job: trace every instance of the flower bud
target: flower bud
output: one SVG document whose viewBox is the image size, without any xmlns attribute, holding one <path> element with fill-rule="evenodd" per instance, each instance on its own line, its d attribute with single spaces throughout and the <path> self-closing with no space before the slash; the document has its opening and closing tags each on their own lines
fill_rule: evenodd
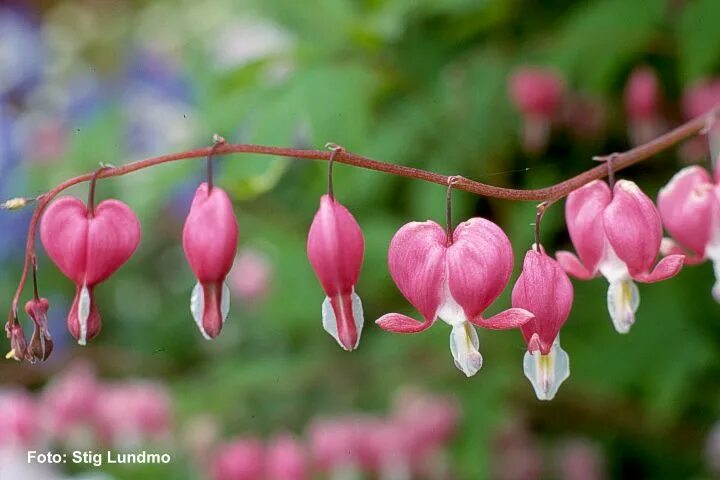
<svg viewBox="0 0 720 480">
<path fill-rule="evenodd" d="M 49 331 L 47 314 L 49 307 L 49 303 L 47 299 L 43 298 L 32 299 L 26 303 L 25 308 L 26 313 L 32 320 L 34 324 L 34 331 L 28 349 L 28 359 L 32 362 L 47 360 L 52 352 L 53 348 L 53 342 Z"/>
<path fill-rule="evenodd" d="M 5 327 L 6 333 L 11 345 L 11 350 L 6 355 L 6 359 L 12 359 L 18 361 L 26 360 L 27 350 L 27 344 L 25 336 L 21 326 L 16 320 L 14 323 L 8 322 Z"/>
<path fill-rule="evenodd" d="M 307 256 L 327 296 L 322 305 L 322 319 L 323 327 L 346 351 L 351 351 L 358 347 L 364 322 L 362 304 L 360 298 L 355 292 L 355 286 L 358 280 L 364 256 L 364 237 L 356 220 L 346 208 L 329 195 L 322 195 L 320 205 L 309 230 L 307 242 Z"/>
<path fill-rule="evenodd" d="M 525 374 L 532 384 L 538 399 L 543 400 L 553 399 L 560 385 L 569 375 L 569 357 L 560 346 L 559 331 L 569 315 L 573 301 L 573 289 L 569 278 L 557 262 L 545 254 L 540 247 L 540 251 L 533 248 L 526 253 L 522 271 L 513 289 L 512 296 L 512 306 L 523 308 L 533 313 L 535 317 L 520 328 L 528 347 L 523 361 Z"/>
<path fill-rule="evenodd" d="M 226 192 L 217 186 L 209 187 L 207 183 L 202 183 L 197 189 L 183 229 L 183 248 L 189 264 L 198 282 L 193 289 L 191 297 L 191 311 L 194 319 L 204 337 L 210 339 L 217 337 L 229 312 L 230 293 L 225 280 L 232 267 L 237 248 L 238 234 L 238 225 L 234 213 L 232 203 Z"/>
</svg>

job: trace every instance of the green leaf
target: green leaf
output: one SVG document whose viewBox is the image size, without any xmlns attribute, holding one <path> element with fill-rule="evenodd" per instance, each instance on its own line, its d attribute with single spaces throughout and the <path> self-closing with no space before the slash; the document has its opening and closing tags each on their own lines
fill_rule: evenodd
<svg viewBox="0 0 720 480">
<path fill-rule="evenodd" d="M 720 64 L 720 41 L 718 41 L 718 20 L 720 20 L 720 3 L 716 0 L 699 0 L 688 3 L 684 9 L 679 23 L 678 32 L 680 69 L 686 83 L 693 81 L 704 75 L 712 73 Z"/>
</svg>

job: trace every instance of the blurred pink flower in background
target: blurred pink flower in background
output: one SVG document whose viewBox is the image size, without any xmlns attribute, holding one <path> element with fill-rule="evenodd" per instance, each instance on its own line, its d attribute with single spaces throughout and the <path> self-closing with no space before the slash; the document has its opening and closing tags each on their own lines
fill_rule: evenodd
<svg viewBox="0 0 720 480">
<path fill-rule="evenodd" d="M 304 449 L 299 440 L 290 434 L 280 434 L 273 439 L 267 447 L 266 464 L 266 476 L 267 480 L 304 480 L 310 478 L 306 456 Z"/>
<path fill-rule="evenodd" d="M 344 475 L 354 475 L 361 471 L 363 464 L 362 445 L 365 422 L 362 417 L 342 417 L 317 419 L 310 424 L 307 431 L 307 437 L 312 459 L 318 470 L 327 474 L 332 478 L 338 478 Z"/>
<path fill-rule="evenodd" d="M 602 480 L 606 478 L 605 458 L 600 447 L 588 439 L 579 438 L 568 440 L 558 447 L 556 453 L 556 457 L 559 479 L 564 480 Z"/>
<path fill-rule="evenodd" d="M 712 108 L 720 104 L 720 78 L 712 78 L 699 81 L 684 90 L 682 100 L 682 110 L 684 118 L 688 120 L 706 113 Z M 701 136 L 695 136 L 682 144 L 680 150 L 681 157 L 687 163 L 693 163 L 702 160 L 708 153 L 706 139 Z M 708 134 L 711 158 L 715 160 L 720 154 L 720 123 L 716 121 L 714 127 L 709 129 Z"/>
<path fill-rule="evenodd" d="M 659 80 L 656 73 L 651 67 L 641 66 L 634 69 L 626 85 L 624 95 L 625 107 L 629 122 L 629 135 L 633 145 L 638 145 L 648 142 L 662 133 L 665 129 L 664 121 L 662 117 L 662 92 Z"/>
<path fill-rule="evenodd" d="M 237 439 L 220 447 L 211 465 L 211 476 L 213 480 L 262 480 L 264 477 L 264 454 L 265 456 L 264 448 L 261 442 L 255 439 Z"/>
<path fill-rule="evenodd" d="M 563 77 L 554 70 L 530 66 L 524 66 L 515 70 L 511 75 L 508 86 L 510 99 L 522 115 L 524 120 L 522 139 L 522 145 L 528 153 L 538 153 L 545 149 L 549 139 L 552 123 L 556 120 L 565 95 L 565 83 Z"/>
<path fill-rule="evenodd" d="M 273 273 L 272 265 L 266 255 L 260 251 L 255 249 L 246 247 L 239 250 L 232 269 L 229 275 L 228 281 L 231 292 L 234 296 L 250 304 L 256 304 L 265 299 L 269 291 Z"/>
<path fill-rule="evenodd" d="M 27 392 L 20 390 L 1 390 L 0 395 L 0 444 L 0 449 L 5 448 L 15 448 L 20 449 L 28 447 L 34 444 L 38 437 L 38 414 L 34 399 Z"/>
<path fill-rule="evenodd" d="M 44 408 L 45 419 L 43 423 L 47 428 L 47 433 L 53 438 L 64 438 L 70 445 L 79 446 L 92 446 L 94 423 L 100 387 L 94 371 L 87 363 L 76 363 L 54 378 L 46 387 L 42 393 L 40 401 Z"/>
<path fill-rule="evenodd" d="M 607 114 L 605 104 L 602 100 L 586 94 L 578 93 L 568 96 L 563 113 L 563 121 L 566 127 L 575 138 L 582 141 L 596 139 L 604 135 L 607 118 Z"/>
<path fill-rule="evenodd" d="M 172 403 L 168 393 L 162 385 L 150 382 L 133 382 L 112 384 L 103 386 L 99 393 L 96 411 L 96 421 L 99 438 L 116 448 L 126 449 L 135 448 L 149 441 L 157 441 L 169 436 L 172 423 Z"/>
<path fill-rule="evenodd" d="M 528 480 L 541 479 L 543 471 L 543 458 L 537 439 L 524 421 L 516 419 L 503 426 L 494 438 L 492 450 L 492 473 L 491 478 L 498 480 Z"/>
<path fill-rule="evenodd" d="M 713 426 L 706 439 L 705 444 L 705 463 L 708 470 L 715 475 L 720 476 L 720 421 Z"/>
</svg>

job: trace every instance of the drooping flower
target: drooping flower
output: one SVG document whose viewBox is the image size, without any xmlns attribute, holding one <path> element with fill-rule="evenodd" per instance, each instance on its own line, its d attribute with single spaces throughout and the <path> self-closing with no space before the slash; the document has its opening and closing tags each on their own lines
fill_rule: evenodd
<svg viewBox="0 0 720 480">
<path fill-rule="evenodd" d="M 266 463 L 266 478 L 269 480 L 304 480 L 309 478 L 309 468 L 303 447 L 297 439 L 291 435 L 285 434 L 275 438 L 267 448 Z"/>
<path fill-rule="evenodd" d="M 346 351 L 351 351 L 358 347 L 364 322 L 362 304 L 355 290 L 364 258 L 364 238 L 357 222 L 350 212 L 333 197 L 327 194 L 321 197 L 320 205 L 309 230 L 307 242 L 307 256 L 327 296 L 322 305 L 322 326 Z"/>
<path fill-rule="evenodd" d="M 609 281 L 607 301 L 609 312 L 616 330 L 620 333 L 627 333 L 635 320 L 635 313 L 639 305 L 639 291 L 633 280 L 645 283 L 653 283 L 667 279 L 678 273 L 682 267 L 684 255 L 667 255 L 656 264 L 662 238 L 662 228 L 660 216 L 651 200 L 631 181 L 621 180 L 616 183 L 612 193 L 606 182 L 595 180 L 569 194 L 566 205 L 566 221 L 572 242 L 580 259 L 566 250 L 557 252 L 556 258 L 567 273 L 583 281 L 601 274 Z"/>
<path fill-rule="evenodd" d="M 238 439 L 225 445 L 221 446 L 210 467 L 212 480 L 262 480 L 264 477 L 264 470 L 265 454 L 263 446 L 258 440 L 252 439 Z"/>
<path fill-rule="evenodd" d="M 49 301 L 45 298 L 35 298 L 28 301 L 25 306 L 25 311 L 34 323 L 34 331 L 27 351 L 28 359 L 32 362 L 47 360 L 52 352 L 53 348 L 53 342 L 49 331 L 47 314 L 49 307 Z"/>
<path fill-rule="evenodd" d="M 232 267 L 237 248 L 238 234 L 238 224 L 234 215 L 232 203 L 226 192 L 217 186 L 209 187 L 207 183 L 202 183 L 197 190 L 183 229 L 183 248 L 189 264 L 198 281 L 191 294 L 191 312 L 201 332 L 206 339 L 218 337 L 229 312 L 230 292 L 224 281 Z"/>
<path fill-rule="evenodd" d="M 626 85 L 624 94 L 625 106 L 629 121 L 629 134 L 634 145 L 639 145 L 647 142 L 658 136 L 664 128 L 661 113 L 661 106 L 662 94 L 659 80 L 654 70 L 646 65 L 634 69 Z"/>
<path fill-rule="evenodd" d="M 520 328 L 528 348 L 524 357 L 523 365 L 525 374 L 532 384 L 539 400 L 552 400 L 560 385 L 569 375 L 569 356 L 560 346 L 559 333 L 571 310 L 573 301 L 573 289 L 570 280 L 557 261 L 546 255 L 541 246 L 539 251 L 534 248 L 527 252 L 524 260 L 523 269 L 512 291 L 512 306 L 523 308 L 533 313 L 534 317 Z"/>
<path fill-rule="evenodd" d="M 708 172 L 703 167 L 691 166 L 683 169 L 674 175 L 670 182 L 659 191 L 657 204 L 664 226 L 678 244 L 669 239 L 663 239 L 662 250 L 664 254 L 689 253 L 685 258 L 685 264 L 696 264 L 708 259 L 712 261 L 715 270 L 716 282 L 713 288 L 713 294 L 716 300 L 720 302 L 720 201 L 718 197 L 720 191 Z"/>
<path fill-rule="evenodd" d="M 564 80 L 558 73 L 552 70 L 535 67 L 520 67 L 512 75 L 509 82 L 509 95 L 512 102 L 523 116 L 524 123 L 523 134 L 523 146 L 530 152 L 534 153 L 540 151 L 546 146 L 549 136 L 552 123 L 560 110 L 565 92 Z"/>
<path fill-rule="evenodd" d="M 456 366 L 468 376 L 474 375 L 482 367 L 482 357 L 479 351 L 479 339 L 473 325 L 493 329 L 517 328 L 532 318 L 531 312 L 513 307 L 486 320 L 481 314 L 503 291 L 511 275 L 513 263 L 512 248 L 507 236 L 497 225 L 483 218 L 473 218 L 458 225 L 450 237 L 440 225 L 432 221 L 407 223 L 397 232 L 391 241 L 388 256 L 390 274 L 404 296 L 423 315 L 424 323 L 398 313 L 386 314 L 375 322 L 383 329 L 400 333 L 416 333 L 427 329 L 439 318 L 451 325 L 450 346 Z"/>
<path fill-rule="evenodd" d="M 98 334 L 101 328 L 101 318 L 94 297 L 94 288 L 101 282 L 107 279 L 131 257 L 139 243 L 141 234 L 139 221 L 130 208 L 122 202 L 113 199 L 103 201 L 93 209 L 88 209 L 82 201 L 73 197 L 63 197 L 49 206 L 42 218 L 40 229 L 41 240 L 49 256 L 62 272 L 76 284 L 76 294 L 68 318 L 68 328 L 79 344 L 83 345 Z"/>
</svg>

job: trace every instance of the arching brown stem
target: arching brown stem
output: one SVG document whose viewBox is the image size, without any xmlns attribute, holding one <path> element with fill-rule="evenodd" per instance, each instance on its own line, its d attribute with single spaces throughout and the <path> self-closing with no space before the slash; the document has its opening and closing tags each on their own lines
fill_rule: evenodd
<svg viewBox="0 0 720 480">
<path fill-rule="evenodd" d="M 332 157 L 333 161 L 363 168 L 447 186 L 451 177 L 430 171 L 375 160 L 343 150 L 337 151 L 309 150 L 259 145 L 222 143 L 218 145 L 140 160 L 124 165 L 78 176 L 67 180 L 38 197 L 37 204 L 29 225 L 24 267 L 12 304 L 10 316 L 11 323 L 25 285 L 35 251 L 34 249 L 37 224 L 48 203 L 67 188 L 97 178 L 106 178 L 124 175 L 153 166 L 188 159 L 204 158 L 211 154 L 222 155 L 237 153 L 248 153 L 327 161 Z M 599 165 L 564 181 L 544 188 L 527 190 L 498 187 L 460 177 L 453 183 L 452 188 L 488 197 L 517 201 L 557 201 L 576 189 L 594 180 L 604 178 L 608 172 L 607 165 Z M 649 142 L 622 153 L 613 154 L 612 167 L 615 172 L 647 159 L 701 132 L 720 110 L 719 106 L 707 113 L 693 119 Z M 606 161 L 609 156 L 595 158 Z"/>
</svg>

